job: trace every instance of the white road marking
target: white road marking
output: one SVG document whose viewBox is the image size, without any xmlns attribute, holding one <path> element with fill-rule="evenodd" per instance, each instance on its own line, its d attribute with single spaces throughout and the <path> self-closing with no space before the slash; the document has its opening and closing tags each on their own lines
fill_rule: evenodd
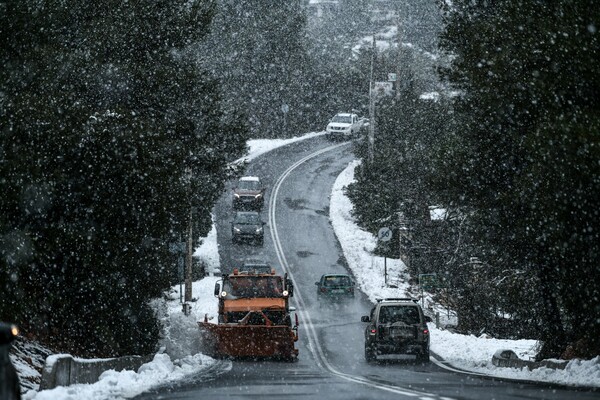
<svg viewBox="0 0 600 400">
<path fill-rule="evenodd" d="M 309 342 L 309 346 L 319 367 L 332 374 L 345 380 L 365 385 L 374 388 L 410 397 L 429 398 L 440 398 L 433 394 L 408 389 L 398 386 L 381 383 L 369 379 L 365 377 L 347 374 L 339 371 L 331 365 L 324 354 L 318 339 L 316 331 L 299 290 L 295 290 L 294 295 L 295 302 L 298 306 L 296 312 L 299 313 Z M 290 270 L 287 260 L 280 241 L 277 228 L 276 213 L 276 204 L 279 191 L 285 179 L 298 167 L 307 161 L 320 155 L 338 148 L 349 144 L 351 142 L 345 142 L 340 144 L 330 146 L 317 151 L 303 158 L 292 165 L 279 177 L 274 186 L 272 194 L 269 201 L 269 223 L 271 236 L 279 262 L 284 272 L 287 272 L 295 288 L 299 288 Z"/>
</svg>

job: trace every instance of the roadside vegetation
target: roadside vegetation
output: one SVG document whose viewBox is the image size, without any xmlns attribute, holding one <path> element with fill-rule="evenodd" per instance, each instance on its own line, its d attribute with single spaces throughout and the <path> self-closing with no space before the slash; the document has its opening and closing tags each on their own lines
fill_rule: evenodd
<svg viewBox="0 0 600 400">
<path fill-rule="evenodd" d="M 2 180 L 0 199 L 0 320 L 16 322 L 28 338 L 35 338 L 61 352 L 97 357 L 155 352 L 161 328 L 148 302 L 168 289 L 176 277 L 177 256 L 170 251 L 170 245 L 185 238 L 190 212 L 193 217 L 196 238 L 207 233 L 211 226 L 211 210 L 227 179 L 227 162 L 244 154 L 247 129 L 234 113 L 225 113 L 217 82 L 206 73 L 189 54 L 189 46 L 207 35 L 215 5 L 209 2 L 143 0 L 138 2 L 69 0 L 60 2 L 0 2 L 0 33 L 2 40 L 0 79 L 0 176 Z"/>
<path fill-rule="evenodd" d="M 0 209 L 0 319 L 18 323 L 26 334 L 64 352 L 91 357 L 153 352 L 157 346 L 160 326 L 148 303 L 169 288 L 176 278 L 177 257 L 169 248 L 185 236 L 191 210 L 195 238 L 206 234 L 211 227 L 210 211 L 228 179 L 227 163 L 243 155 L 248 137 L 276 138 L 322 128 L 336 112 L 354 112 L 367 117 L 369 80 L 386 81 L 389 72 L 398 72 L 400 96 L 378 98 L 372 163 L 365 138 L 357 141 L 356 152 L 364 161 L 356 172 L 357 182 L 348 189 L 359 223 L 373 233 L 386 225 L 403 234 L 402 245 L 378 248 L 379 254 L 397 257 L 401 251 L 415 279 L 421 273 L 437 273 L 444 288 L 439 299 L 458 310 L 461 331 L 505 337 L 543 339 L 542 357 L 600 355 L 599 199 L 599 119 L 598 8 L 589 0 L 565 4 L 548 4 L 532 1 L 492 3 L 458 0 L 442 12 L 445 19 L 440 44 L 444 54 L 436 54 L 436 34 L 443 24 L 423 9 L 435 5 L 427 1 L 398 5 L 400 14 L 412 16 L 403 24 L 400 51 L 381 49 L 373 54 L 369 43 L 355 44 L 390 24 L 389 20 L 371 24 L 367 0 L 347 0 L 340 16 L 331 14 L 312 26 L 299 2 L 143 0 L 137 2 L 68 0 L 55 2 L 0 1 L 1 66 L 0 71 Z M 442 212 L 432 221 L 432 207 Z"/>
<path fill-rule="evenodd" d="M 379 99 L 374 161 L 369 163 L 366 142 L 357 146 L 364 163 L 357 170 L 357 182 L 348 189 L 358 220 L 374 234 L 382 226 L 391 226 L 405 234 L 403 245 L 379 251 L 398 256 L 401 247 L 415 277 L 420 273 L 437 273 L 454 307 L 459 311 L 459 329 L 469 333 L 487 332 L 500 337 L 541 339 L 543 344 L 537 357 L 591 357 L 600 354 L 600 280 L 598 274 L 600 224 L 598 192 L 600 188 L 599 141 L 600 124 L 598 46 L 597 22 L 600 16 L 589 1 L 552 5 L 531 1 L 495 3 L 456 1 L 444 12 L 447 24 L 441 36 L 441 47 L 451 57 L 452 63 L 439 69 L 442 81 L 449 83 L 448 92 L 460 94 L 435 101 L 420 99 L 420 92 L 408 91 L 398 99 Z M 431 220 L 430 206 L 443 210 L 443 219 Z"/>
</svg>

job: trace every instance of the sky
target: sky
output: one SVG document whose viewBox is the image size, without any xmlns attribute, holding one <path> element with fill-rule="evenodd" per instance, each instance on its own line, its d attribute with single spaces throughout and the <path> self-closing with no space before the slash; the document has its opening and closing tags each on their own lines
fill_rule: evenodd
<svg viewBox="0 0 600 400">
<path fill-rule="evenodd" d="M 198 352 L 199 346 L 196 321 L 206 318 L 216 322 L 217 301 L 212 294 L 215 282 L 219 279 L 220 267 L 215 226 L 194 252 L 208 265 L 208 277 L 193 283 L 193 296 L 199 300 L 193 302 L 190 316 L 183 315 L 179 301 L 179 286 L 174 286 L 167 301 L 159 300 L 156 306 L 162 313 L 162 319 L 167 333 L 161 343 L 161 348 L 152 361 L 144 365 L 137 371 L 106 371 L 95 384 L 79 384 L 42 391 L 29 390 L 24 396 L 24 400 L 75 400 L 79 399 L 104 400 L 129 398 L 166 383 L 184 380 L 188 377 L 210 371 L 220 370 L 224 373 L 231 369 L 231 361 L 215 360 Z M 577 386 L 600 387 L 600 357 L 585 361 L 572 360 L 564 370 L 541 368 L 532 371 L 509 368 L 497 368 L 491 362 L 491 357 L 498 350 L 511 349 L 522 359 L 531 359 L 536 355 L 536 340 L 500 340 L 483 335 L 479 337 L 454 333 L 450 330 L 441 328 L 456 325 L 456 316 L 439 305 L 435 304 L 430 294 L 425 293 L 423 305 L 428 313 L 440 313 L 440 329 L 436 328 L 430 322 L 432 361 L 446 369 L 458 369 L 466 373 L 527 381 L 535 381 Z M 370 253 L 375 247 L 377 237 L 359 228 L 351 214 L 352 205 L 342 189 L 354 180 L 354 169 L 359 163 L 354 160 L 337 178 L 332 189 L 330 209 L 330 219 L 349 267 L 357 281 L 358 287 L 374 302 L 376 297 L 417 296 L 418 292 L 408 286 L 406 269 L 402 261 L 387 259 L 389 283 L 397 288 L 384 288 L 383 259 Z M 299 140 L 309 140 L 325 132 L 313 132 L 302 136 L 284 140 L 249 140 L 249 154 L 242 159 L 249 161 L 271 150 Z M 27 368 L 20 360 L 14 360 L 18 369 Z M 441 364 L 435 357 L 443 359 L 447 363 Z"/>
</svg>

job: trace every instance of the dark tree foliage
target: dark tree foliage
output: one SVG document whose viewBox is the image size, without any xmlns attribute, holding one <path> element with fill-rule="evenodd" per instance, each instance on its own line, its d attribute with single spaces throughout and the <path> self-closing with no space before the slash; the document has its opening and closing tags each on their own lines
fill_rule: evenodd
<svg viewBox="0 0 600 400">
<path fill-rule="evenodd" d="M 206 36 L 215 6 L 209 1 L 145 0 L 135 2 L 66 0 L 42 2 L 28 1 L 0 3 L 1 66 L 0 73 L 0 180 L 0 287 L 3 293 L 0 305 L 0 319 L 16 322 L 33 335 L 62 350 L 81 355 L 104 356 L 153 352 L 161 328 L 148 302 L 170 286 L 176 257 L 169 252 L 169 244 L 185 234 L 190 208 L 194 210 L 195 232 L 198 237 L 210 229 L 210 211 L 226 180 L 226 162 L 243 151 L 246 133 L 239 120 L 222 113 L 217 84 L 196 66 L 185 49 Z"/>
<path fill-rule="evenodd" d="M 198 48 L 199 59 L 221 80 L 224 99 L 229 108 L 237 108 L 247 120 L 253 137 L 286 137 L 310 130 L 314 108 L 310 101 L 311 88 L 313 84 L 310 73 L 310 65 L 304 45 L 306 17 L 300 1 L 277 2 L 262 0 L 226 0 L 219 2 L 215 19 L 209 39 Z M 283 112 L 283 105 L 288 105 L 288 113 Z"/>
<path fill-rule="evenodd" d="M 447 26 L 442 37 L 443 47 L 455 57 L 451 67 L 443 75 L 464 93 L 455 107 L 462 123 L 455 137 L 448 141 L 439 168 L 445 170 L 444 189 L 447 202 L 477 211 L 480 251 L 489 263 L 503 266 L 499 271 L 489 270 L 491 279 L 499 279 L 504 275 L 515 276 L 532 301 L 522 307 L 537 308 L 534 317 L 539 323 L 543 348 L 538 357 L 558 357 L 569 343 L 580 357 L 600 354 L 600 281 L 598 271 L 600 238 L 599 225 L 600 154 L 599 145 L 600 105 L 598 101 L 600 89 L 599 43 L 597 29 L 600 11 L 593 1 L 544 2 L 545 1 L 456 1 L 447 14 Z M 535 285 L 523 284 L 533 276 Z"/>
<path fill-rule="evenodd" d="M 600 354 L 600 325 L 597 317 L 600 307 L 600 281 L 598 274 L 599 233 L 598 192 L 600 183 L 598 98 L 600 83 L 596 8 L 588 1 L 549 4 L 539 1 L 458 2 L 446 11 L 446 26 L 442 36 L 443 47 L 453 59 L 449 68 L 442 70 L 442 77 L 461 93 L 452 104 L 422 102 L 417 95 L 404 94 L 399 100 L 378 102 L 374 163 L 367 163 L 366 140 L 356 147 L 364 162 L 356 171 L 357 182 L 348 188 L 359 222 L 374 234 L 381 226 L 402 227 L 403 245 L 379 249 L 382 254 L 397 255 L 400 248 L 412 274 L 432 271 L 443 277 L 453 307 L 458 311 L 460 328 L 469 332 L 485 331 L 505 337 L 535 337 L 544 342 L 538 357 L 559 357 L 570 344 L 569 355 L 588 357 Z M 428 219 L 428 206 L 440 206 L 448 211 L 443 222 Z M 417 89 L 413 81 L 403 85 L 409 92 Z"/>
<path fill-rule="evenodd" d="M 420 99 L 417 95 L 411 92 L 404 92 L 401 96 L 394 98 L 386 98 L 378 100 L 376 110 L 376 130 L 373 162 L 368 162 L 367 140 L 361 141 L 355 152 L 365 160 L 355 171 L 356 182 L 349 186 L 348 193 L 354 205 L 354 211 L 359 223 L 370 231 L 375 232 L 384 225 L 395 229 L 394 237 L 398 238 L 398 229 L 404 229 L 405 242 L 402 247 L 407 251 L 411 261 L 409 267 L 413 274 L 431 272 L 435 264 L 432 259 L 445 252 L 437 239 L 440 233 L 435 233 L 429 215 L 429 206 L 438 202 L 437 194 L 427 187 L 426 180 L 433 172 L 432 147 L 447 128 L 450 120 L 446 103 Z M 393 246 L 390 255 L 398 256 L 399 246 Z"/>
</svg>

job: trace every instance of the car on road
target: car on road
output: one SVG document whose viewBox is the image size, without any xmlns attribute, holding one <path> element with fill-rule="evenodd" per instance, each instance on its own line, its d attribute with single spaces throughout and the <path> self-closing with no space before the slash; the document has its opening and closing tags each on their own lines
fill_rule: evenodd
<svg viewBox="0 0 600 400">
<path fill-rule="evenodd" d="M 0 399 L 5 400 L 20 400 L 20 385 L 18 375 L 14 366 L 11 361 L 8 353 L 10 349 L 12 341 L 18 336 L 18 330 L 16 326 L 11 324 L 0 322 Z"/>
<path fill-rule="evenodd" d="M 232 204 L 234 209 L 256 210 L 259 211 L 264 207 L 264 192 L 265 190 L 261 182 L 259 177 L 253 176 L 244 176 L 239 179 L 236 187 L 233 188 L 233 193 Z"/>
<path fill-rule="evenodd" d="M 414 299 L 406 298 L 389 298 L 387 299 L 378 299 L 369 316 L 363 316 L 360 321 L 368 323 L 365 332 L 365 358 L 367 362 L 375 361 L 378 355 L 399 354 L 407 354 L 416 355 L 417 361 L 428 362 L 430 358 L 430 336 L 427 322 L 431 322 L 431 318 L 424 315 L 422 308 Z"/>
<path fill-rule="evenodd" d="M 317 296 L 322 299 L 327 298 L 332 299 L 336 299 L 348 297 L 354 297 L 354 293 L 355 283 L 349 275 L 343 274 L 323 274 L 319 281 L 315 282 L 317 289 Z"/>
<path fill-rule="evenodd" d="M 234 219 L 231 224 L 232 232 L 232 243 L 245 242 L 252 242 L 263 246 L 264 240 L 264 230 L 265 222 L 263 222 L 259 213 L 254 211 L 239 211 L 235 213 Z"/>
<path fill-rule="evenodd" d="M 347 113 L 338 113 L 331 119 L 326 128 L 326 131 L 329 137 L 333 139 L 349 139 L 358 134 L 365 120 L 359 118 L 357 114 Z"/>
<path fill-rule="evenodd" d="M 259 274 L 271 274 L 274 269 L 269 263 L 262 259 L 254 258 L 249 258 L 244 261 L 240 270 L 243 271 L 251 272 Z"/>
</svg>

